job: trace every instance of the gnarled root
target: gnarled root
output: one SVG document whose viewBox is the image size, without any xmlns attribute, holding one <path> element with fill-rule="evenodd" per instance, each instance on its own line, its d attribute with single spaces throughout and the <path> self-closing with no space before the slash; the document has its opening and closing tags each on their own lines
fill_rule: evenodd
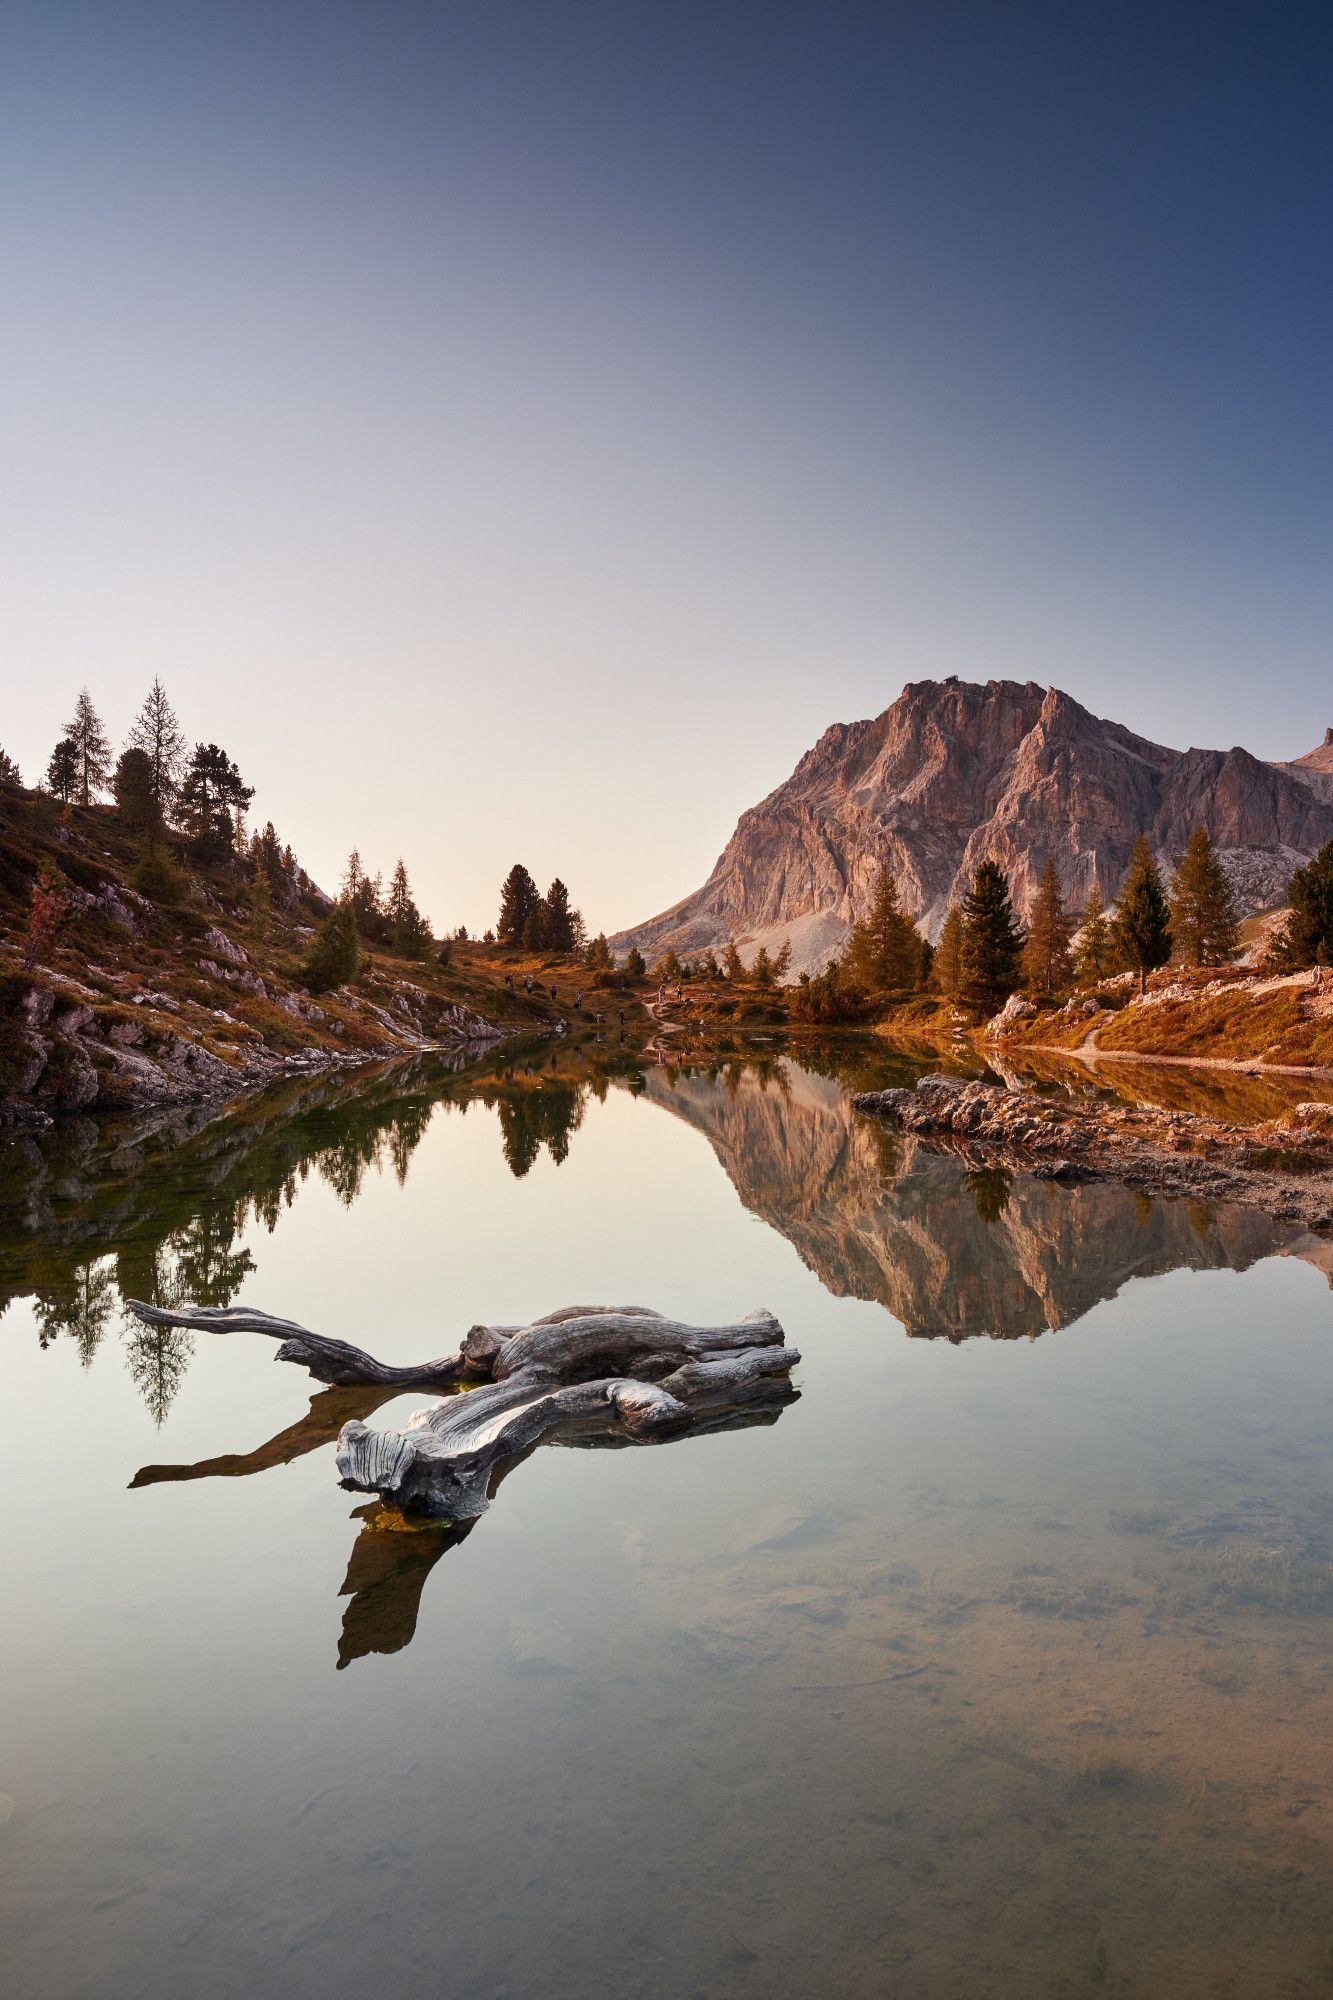
<svg viewBox="0 0 1333 2000">
<path fill-rule="evenodd" d="M 773 1314 L 760 1310 L 733 1324 L 698 1329 L 644 1308 L 567 1307 L 524 1326 L 473 1326 L 457 1354 L 413 1367 L 387 1366 L 361 1350 L 259 1312 L 240 1309 L 165 1309 L 130 1301 L 129 1307 L 147 1322 L 221 1332 L 250 1330 L 280 1339 L 279 1359 L 297 1361 L 327 1383 L 452 1389 L 471 1382 L 483 1384 L 417 1412 L 400 1431 L 377 1430 L 358 1420 L 345 1424 L 339 1439 L 336 1464 L 344 1487 L 380 1494 L 390 1506 L 459 1522 L 482 1514 L 505 1467 L 541 1441 L 574 1444 L 649 1442 L 719 1425 L 749 1409 L 776 1408 L 794 1396 L 786 1377 L 799 1358 Z"/>
</svg>

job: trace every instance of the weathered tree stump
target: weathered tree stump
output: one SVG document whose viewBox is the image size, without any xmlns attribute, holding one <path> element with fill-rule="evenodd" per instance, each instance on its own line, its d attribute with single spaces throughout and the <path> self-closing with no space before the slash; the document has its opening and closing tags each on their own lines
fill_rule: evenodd
<svg viewBox="0 0 1333 2000">
<path fill-rule="evenodd" d="M 658 1442 L 688 1432 L 726 1427 L 751 1415 L 759 1421 L 795 1396 L 787 1377 L 799 1358 L 774 1316 L 762 1309 L 733 1324 L 702 1329 L 671 1320 L 647 1308 L 568 1307 L 524 1326 L 473 1326 L 456 1354 L 414 1366 L 389 1366 L 356 1348 L 255 1310 L 205 1308 L 167 1309 L 127 1300 L 128 1307 L 146 1322 L 217 1332 L 255 1331 L 281 1340 L 277 1358 L 300 1363 L 320 1380 L 348 1387 L 464 1389 L 414 1414 L 400 1431 L 377 1430 L 355 1419 L 342 1426 L 336 1460 L 343 1487 L 377 1494 L 391 1507 L 453 1521 L 473 1520 L 484 1511 L 505 1469 L 541 1441 L 580 1445 Z"/>
</svg>

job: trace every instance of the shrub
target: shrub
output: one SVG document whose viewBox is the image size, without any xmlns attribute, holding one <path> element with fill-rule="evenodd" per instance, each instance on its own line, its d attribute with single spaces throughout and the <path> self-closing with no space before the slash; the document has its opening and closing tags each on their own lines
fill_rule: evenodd
<svg viewBox="0 0 1333 2000">
<path fill-rule="evenodd" d="M 131 873 L 129 885 L 154 904 L 171 906 L 183 903 L 187 894 L 187 884 L 163 850 L 155 849 L 146 853 Z"/>
</svg>

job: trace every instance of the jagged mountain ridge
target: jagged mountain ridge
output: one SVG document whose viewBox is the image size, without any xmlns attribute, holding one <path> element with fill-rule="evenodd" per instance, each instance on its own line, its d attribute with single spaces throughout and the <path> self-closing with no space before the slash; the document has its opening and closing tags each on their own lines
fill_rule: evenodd
<svg viewBox="0 0 1333 2000">
<path fill-rule="evenodd" d="M 1290 872 L 1333 836 L 1333 730 L 1318 749 L 1288 763 L 1267 763 L 1244 749 L 1175 751 L 1094 714 L 1061 690 L 1008 681 L 976 682 L 909 682 L 896 702 L 874 719 L 831 726 L 774 793 L 745 813 L 705 884 L 672 908 L 612 939 L 614 949 L 694 953 L 735 937 L 752 951 L 791 939 L 794 971 L 821 969 L 863 910 L 881 864 L 893 867 L 905 908 L 933 937 L 983 859 L 995 860 L 1009 876 L 1019 908 L 1026 910 L 1048 856 L 1054 855 L 1068 901 L 1081 906 L 1095 879 L 1109 901 L 1118 890 L 1135 838 L 1146 833 L 1165 864 L 1171 865 L 1195 826 L 1203 823 L 1220 849 L 1246 913 L 1281 901 Z"/>
</svg>

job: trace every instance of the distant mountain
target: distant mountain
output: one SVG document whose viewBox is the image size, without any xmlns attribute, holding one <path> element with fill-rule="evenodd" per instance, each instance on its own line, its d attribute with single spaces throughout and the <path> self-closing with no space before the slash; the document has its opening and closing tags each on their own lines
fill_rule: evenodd
<svg viewBox="0 0 1333 2000">
<path fill-rule="evenodd" d="M 795 969 L 821 969 L 864 908 L 879 868 L 891 864 L 907 911 L 933 936 L 983 860 L 995 860 L 1008 874 L 1020 909 L 1026 909 L 1048 856 L 1054 855 L 1068 900 L 1080 906 L 1095 879 L 1108 901 L 1117 893 L 1135 838 L 1146 833 L 1165 864 L 1172 864 L 1196 824 L 1205 825 L 1224 858 L 1246 913 L 1281 901 L 1292 870 L 1333 837 L 1333 730 L 1318 749 L 1288 763 L 1267 763 L 1243 749 L 1173 751 L 1093 714 L 1061 690 L 1008 681 L 974 682 L 912 682 L 881 716 L 828 729 L 782 786 L 745 813 L 704 886 L 668 910 L 611 940 L 615 949 L 693 953 L 735 937 L 746 953 L 790 939 Z"/>
</svg>

